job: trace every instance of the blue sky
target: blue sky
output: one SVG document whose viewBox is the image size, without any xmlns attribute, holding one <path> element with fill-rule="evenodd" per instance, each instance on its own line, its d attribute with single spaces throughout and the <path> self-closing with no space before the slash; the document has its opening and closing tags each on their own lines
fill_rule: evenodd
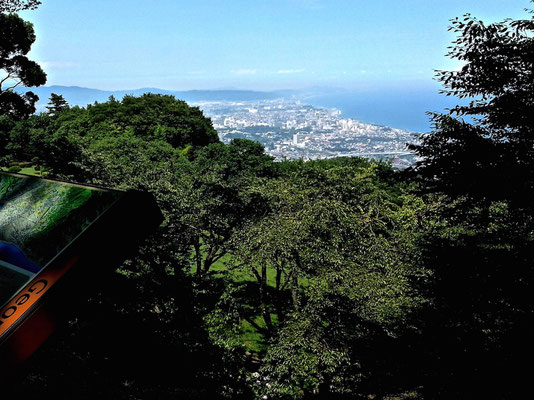
<svg viewBox="0 0 534 400">
<path fill-rule="evenodd" d="M 454 69 L 460 64 L 443 56 L 454 37 L 447 29 L 451 18 L 469 12 L 486 22 L 527 16 L 523 9 L 532 5 L 528 0 L 234 0 L 43 0 L 43 4 L 35 11 L 25 11 L 20 15 L 34 23 L 37 35 L 31 56 L 42 64 L 48 75 L 48 85 L 73 85 L 112 90 L 151 87 L 176 90 L 232 88 L 269 90 L 320 85 L 353 88 L 371 85 L 423 84 L 432 81 L 435 69 Z"/>
</svg>

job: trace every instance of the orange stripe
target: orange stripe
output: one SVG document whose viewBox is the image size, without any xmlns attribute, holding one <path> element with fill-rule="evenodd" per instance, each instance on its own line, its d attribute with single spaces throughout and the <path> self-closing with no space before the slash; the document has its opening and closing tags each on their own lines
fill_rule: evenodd
<svg viewBox="0 0 534 400">
<path fill-rule="evenodd" d="M 78 261 L 78 257 L 74 257 L 67 262 L 62 266 L 58 268 L 46 268 L 40 273 L 22 290 L 0 311 L 0 336 L 3 334 L 40 298 Z"/>
</svg>

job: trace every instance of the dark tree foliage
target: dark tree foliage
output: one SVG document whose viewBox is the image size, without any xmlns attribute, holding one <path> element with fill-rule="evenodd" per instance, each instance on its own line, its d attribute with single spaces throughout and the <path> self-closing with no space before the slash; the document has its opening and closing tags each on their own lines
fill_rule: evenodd
<svg viewBox="0 0 534 400">
<path fill-rule="evenodd" d="M 465 63 L 460 71 L 438 71 L 438 78 L 444 85 L 444 92 L 448 95 L 471 99 L 468 105 L 458 106 L 451 110 L 451 114 L 475 118 L 475 124 L 464 122 L 447 115 L 433 115 L 435 132 L 426 136 L 420 146 L 410 146 L 424 159 L 418 163 L 417 170 L 426 180 L 427 185 L 442 192 L 454 195 L 462 194 L 478 200 L 513 200 L 522 204 L 529 203 L 534 190 L 534 20 L 511 20 L 487 25 L 468 14 L 462 19 L 453 19 L 451 29 L 459 35 L 448 55 Z"/>
<path fill-rule="evenodd" d="M 0 14 L 0 71 L 2 75 L 0 79 L 0 115 L 8 115 L 16 119 L 23 119 L 35 112 L 35 104 L 38 98 L 34 93 L 28 92 L 22 96 L 13 90 L 21 84 L 28 87 L 43 85 L 46 81 L 46 75 L 40 66 L 35 62 L 30 60 L 26 55 L 30 50 L 36 38 L 32 24 L 23 20 L 15 14 Z"/>
<path fill-rule="evenodd" d="M 34 9 L 38 7 L 42 2 L 38 0 L 2 0 L 0 3 L 0 13 L 13 13 L 25 10 Z"/>
<path fill-rule="evenodd" d="M 452 109 L 450 115 L 433 114 L 434 131 L 425 137 L 421 145 L 412 147 L 422 159 L 414 169 L 425 191 L 433 193 L 435 222 L 427 227 L 427 235 L 422 243 L 427 266 L 434 271 L 433 285 L 429 289 L 435 306 L 422 316 L 425 343 L 422 348 L 423 383 L 428 398 L 515 398 L 525 389 L 528 380 L 521 366 L 530 359 L 534 320 L 531 294 L 534 289 L 534 241 L 531 234 L 534 229 L 534 83 L 534 19 L 512 20 L 487 25 L 467 14 L 463 19 L 453 19 L 451 29 L 459 35 L 448 55 L 466 63 L 460 71 L 438 72 L 438 78 L 445 86 L 444 92 L 452 96 L 470 99 L 469 103 Z M 461 120 L 464 116 L 470 118 L 472 122 Z"/>
</svg>

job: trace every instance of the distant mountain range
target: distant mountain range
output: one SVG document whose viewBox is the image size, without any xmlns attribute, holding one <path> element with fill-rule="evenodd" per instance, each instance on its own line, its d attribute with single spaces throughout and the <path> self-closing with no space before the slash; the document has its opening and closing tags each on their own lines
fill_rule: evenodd
<svg viewBox="0 0 534 400">
<path fill-rule="evenodd" d="M 459 103 L 457 99 L 439 94 L 438 87 L 435 83 L 415 84 L 410 83 L 385 86 L 370 86 L 356 90 L 336 87 L 310 87 L 299 90 L 284 90 L 262 91 L 232 89 L 175 91 L 156 88 L 144 88 L 128 90 L 103 90 L 74 86 L 44 86 L 30 89 L 18 88 L 18 92 L 32 91 L 38 95 L 40 99 L 37 104 L 37 112 L 46 111 L 45 107 L 49 100 L 51 93 L 61 94 L 71 106 L 84 106 L 97 102 L 105 102 L 113 95 L 118 101 L 126 95 L 140 96 L 145 93 L 151 93 L 171 95 L 190 103 L 225 101 L 237 102 L 248 101 L 265 101 L 278 99 L 299 100 L 303 103 L 321 107 L 336 108 L 342 111 L 345 118 L 351 118 L 364 122 L 419 132 L 425 132 L 431 128 L 427 111 L 440 112 Z"/>
<path fill-rule="evenodd" d="M 179 99 L 189 102 L 214 101 L 249 101 L 268 100 L 289 97 L 297 93 L 294 91 L 286 90 L 266 92 L 262 91 L 240 90 L 202 90 L 174 91 L 155 88 L 144 88 L 129 90 L 116 90 L 112 91 L 95 89 L 75 86 L 43 86 L 35 88 L 21 88 L 17 90 L 22 93 L 27 91 L 31 91 L 38 95 L 40 99 L 37 105 L 38 111 L 42 111 L 47 103 L 51 93 L 61 94 L 71 106 L 77 105 L 82 106 L 96 102 L 105 102 L 112 96 L 119 100 L 126 95 L 139 96 L 145 93 L 150 93 L 172 95 Z"/>
</svg>

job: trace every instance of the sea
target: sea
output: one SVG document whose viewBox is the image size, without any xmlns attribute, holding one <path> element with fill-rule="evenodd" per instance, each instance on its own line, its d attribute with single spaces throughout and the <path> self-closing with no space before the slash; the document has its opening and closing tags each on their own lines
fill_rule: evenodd
<svg viewBox="0 0 534 400">
<path fill-rule="evenodd" d="M 301 101 L 310 105 L 329 108 L 336 108 L 342 112 L 342 117 L 354 119 L 362 122 L 392 127 L 420 133 L 425 133 L 433 130 L 429 113 L 447 113 L 449 108 L 459 104 L 458 99 L 441 94 L 437 86 L 432 85 L 425 87 L 413 87 L 395 88 L 360 91 L 348 91 L 308 96 Z"/>
</svg>

